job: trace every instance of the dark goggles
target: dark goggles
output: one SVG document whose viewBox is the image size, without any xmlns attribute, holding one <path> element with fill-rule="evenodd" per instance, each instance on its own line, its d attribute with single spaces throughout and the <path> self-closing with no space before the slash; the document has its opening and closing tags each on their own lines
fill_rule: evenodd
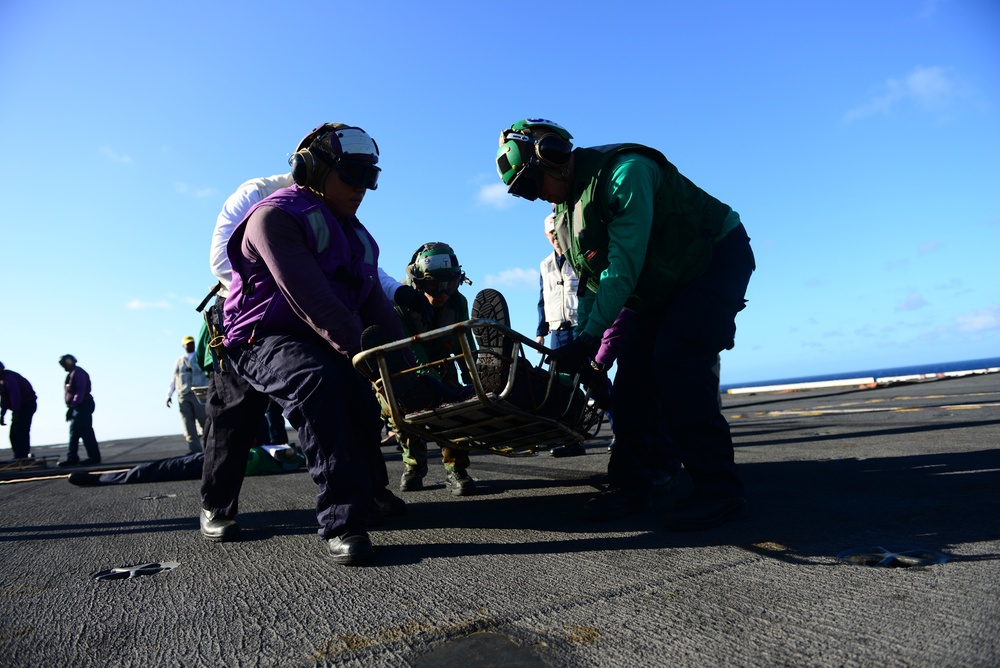
<svg viewBox="0 0 1000 668">
<path fill-rule="evenodd" d="M 535 154 L 543 164 L 552 167 L 561 167 L 567 164 L 570 158 L 572 149 L 570 144 L 555 134 L 547 134 L 540 137 L 534 144 Z"/>
<path fill-rule="evenodd" d="M 377 185 L 379 174 L 382 169 L 370 163 L 343 159 L 336 163 L 335 168 L 341 180 L 348 185 L 355 187 L 361 187 L 372 190 L 377 189 Z"/>
<path fill-rule="evenodd" d="M 526 199 L 530 201 L 534 201 L 538 198 L 544 175 L 543 171 L 532 161 L 525 165 L 516 175 L 509 185 L 508 190 L 509 194 Z"/>
<path fill-rule="evenodd" d="M 414 281 L 416 288 L 429 295 L 434 296 L 442 293 L 453 294 L 457 289 L 463 277 L 459 276 L 448 280 L 442 281 L 430 279 L 423 279 Z"/>
</svg>

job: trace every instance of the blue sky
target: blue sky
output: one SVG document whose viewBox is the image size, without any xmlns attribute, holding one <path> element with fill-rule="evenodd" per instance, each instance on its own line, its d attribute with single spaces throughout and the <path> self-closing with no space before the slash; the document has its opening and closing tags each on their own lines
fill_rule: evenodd
<svg viewBox="0 0 1000 668">
<path fill-rule="evenodd" d="M 201 321 L 193 308 L 212 284 L 207 248 L 222 201 L 245 179 L 287 171 L 287 157 L 305 132 L 325 120 L 363 126 L 381 145 L 383 177 L 358 214 L 380 242 L 384 267 L 397 277 L 418 245 L 435 239 L 453 244 L 475 290 L 495 286 L 507 295 L 516 329 L 534 335 L 538 264 L 549 249 L 541 228 L 548 204 L 509 198 L 499 184 L 493 160 L 499 131 L 522 117 L 543 116 L 567 126 L 580 146 L 632 140 L 659 148 L 690 179 L 739 211 L 752 238 L 758 263 L 734 348 L 722 357 L 725 383 L 1000 356 L 1000 7 L 994 0 L 662 1 L 500 3 L 494 2 L 174 2 L 7 0 L 0 4 L 0 239 L 3 285 L 0 360 L 32 381 L 41 402 L 32 431 L 36 446 L 65 441 L 59 355 L 72 352 L 93 377 L 99 440 L 180 433 L 178 414 L 163 403 L 182 335 L 195 334 Z"/>
</svg>

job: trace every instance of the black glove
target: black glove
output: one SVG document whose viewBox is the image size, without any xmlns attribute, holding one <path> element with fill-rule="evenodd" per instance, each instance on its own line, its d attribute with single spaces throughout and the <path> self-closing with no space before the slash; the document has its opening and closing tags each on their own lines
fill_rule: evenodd
<svg viewBox="0 0 1000 668">
<path fill-rule="evenodd" d="M 409 309 L 418 313 L 426 329 L 429 328 L 432 318 L 432 306 L 423 293 L 408 285 L 401 285 L 394 293 L 393 299 L 397 305 Z"/>
<path fill-rule="evenodd" d="M 585 333 L 581 333 L 571 342 L 553 351 L 552 357 L 558 372 L 567 374 L 586 373 L 592 370 L 590 362 L 599 349 L 600 343 L 599 339 Z"/>
<path fill-rule="evenodd" d="M 70 421 L 72 419 L 74 410 L 71 406 L 67 409 L 66 416 L 66 421 Z"/>
<path fill-rule="evenodd" d="M 582 380 L 589 390 L 591 397 L 600 409 L 606 411 L 611 408 L 612 390 L 611 382 L 606 371 L 600 371 L 592 367 L 590 372 L 582 376 Z"/>
</svg>

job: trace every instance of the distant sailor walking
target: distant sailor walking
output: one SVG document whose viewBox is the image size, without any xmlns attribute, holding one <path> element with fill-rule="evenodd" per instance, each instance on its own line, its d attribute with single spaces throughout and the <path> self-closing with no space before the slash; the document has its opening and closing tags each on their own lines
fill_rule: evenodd
<svg viewBox="0 0 1000 668">
<path fill-rule="evenodd" d="M 65 459 L 57 464 L 61 467 L 96 465 L 101 463 L 101 456 L 93 425 L 93 414 L 95 410 L 95 402 L 91 392 L 91 383 L 89 375 L 82 367 L 77 366 L 77 360 L 73 355 L 67 354 L 60 357 L 59 364 L 68 373 L 64 382 L 65 402 L 67 406 L 66 420 L 70 423 L 68 451 Z M 80 462 L 78 455 L 79 442 L 82 439 L 88 458 Z"/>
<path fill-rule="evenodd" d="M 14 459 L 26 459 L 30 457 L 30 429 L 33 416 L 37 409 L 37 397 L 29 381 L 19 374 L 8 369 L 0 361 L 0 425 L 6 425 L 5 417 L 9 409 L 12 415 L 9 436 Z"/>
<path fill-rule="evenodd" d="M 193 392 L 196 387 L 206 388 L 209 381 L 196 359 L 194 338 L 186 335 L 181 342 L 186 352 L 176 360 L 166 399 L 166 407 L 171 407 L 172 397 L 176 390 L 178 402 L 185 438 L 190 453 L 203 452 L 198 430 L 204 433 L 206 414 L 204 405 Z"/>
</svg>

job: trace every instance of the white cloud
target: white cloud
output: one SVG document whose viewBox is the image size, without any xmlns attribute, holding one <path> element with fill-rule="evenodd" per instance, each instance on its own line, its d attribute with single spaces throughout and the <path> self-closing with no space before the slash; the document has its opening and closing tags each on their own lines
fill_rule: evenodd
<svg viewBox="0 0 1000 668">
<path fill-rule="evenodd" d="M 899 87 L 902 95 L 912 97 L 923 106 L 932 107 L 949 103 L 958 91 L 958 84 L 954 82 L 945 68 L 939 67 L 924 68 L 916 67 Z M 889 81 L 894 86 L 896 82 Z"/>
<path fill-rule="evenodd" d="M 995 306 L 982 309 L 958 316 L 955 319 L 957 331 L 967 333 L 977 333 L 992 330 L 1000 329 L 1000 306 Z"/>
<path fill-rule="evenodd" d="M 935 251 L 943 248 L 943 243 L 939 241 L 929 241 L 919 246 L 918 253 L 923 254 Z"/>
<path fill-rule="evenodd" d="M 872 99 L 848 111 L 843 118 L 847 123 L 869 116 L 889 113 L 898 106 L 908 103 L 914 104 L 925 110 L 939 110 L 951 105 L 969 93 L 948 69 L 940 66 L 927 67 L 917 66 L 906 77 L 889 79 L 878 88 L 878 92 Z"/>
<path fill-rule="evenodd" d="M 113 162 L 124 164 L 130 164 L 134 162 L 128 154 L 118 154 L 109 147 L 105 146 L 100 149 L 102 154 L 107 158 Z"/>
<path fill-rule="evenodd" d="M 526 269 L 514 268 L 501 271 L 499 274 L 489 274 L 484 277 L 483 281 L 484 285 L 497 288 L 532 289 L 538 289 L 539 283 L 539 269 Z"/>
<path fill-rule="evenodd" d="M 895 306 L 895 311 L 910 311 L 919 309 L 927 305 L 927 302 L 922 295 L 916 292 L 912 292 Z"/>
<path fill-rule="evenodd" d="M 126 304 L 126 308 L 132 310 L 155 309 L 169 309 L 173 307 L 169 302 L 164 300 L 152 302 L 149 302 L 138 299 L 133 299 Z"/>
<path fill-rule="evenodd" d="M 514 198 L 507 193 L 507 186 L 502 183 L 496 183 L 490 185 L 482 186 L 479 190 L 477 197 L 478 203 L 497 208 L 502 209 L 509 207 L 514 203 Z"/>
<path fill-rule="evenodd" d="M 197 188 L 182 182 L 174 182 L 174 191 L 180 194 L 189 194 L 197 198 L 206 198 L 214 195 L 214 191 L 210 188 Z"/>
</svg>

